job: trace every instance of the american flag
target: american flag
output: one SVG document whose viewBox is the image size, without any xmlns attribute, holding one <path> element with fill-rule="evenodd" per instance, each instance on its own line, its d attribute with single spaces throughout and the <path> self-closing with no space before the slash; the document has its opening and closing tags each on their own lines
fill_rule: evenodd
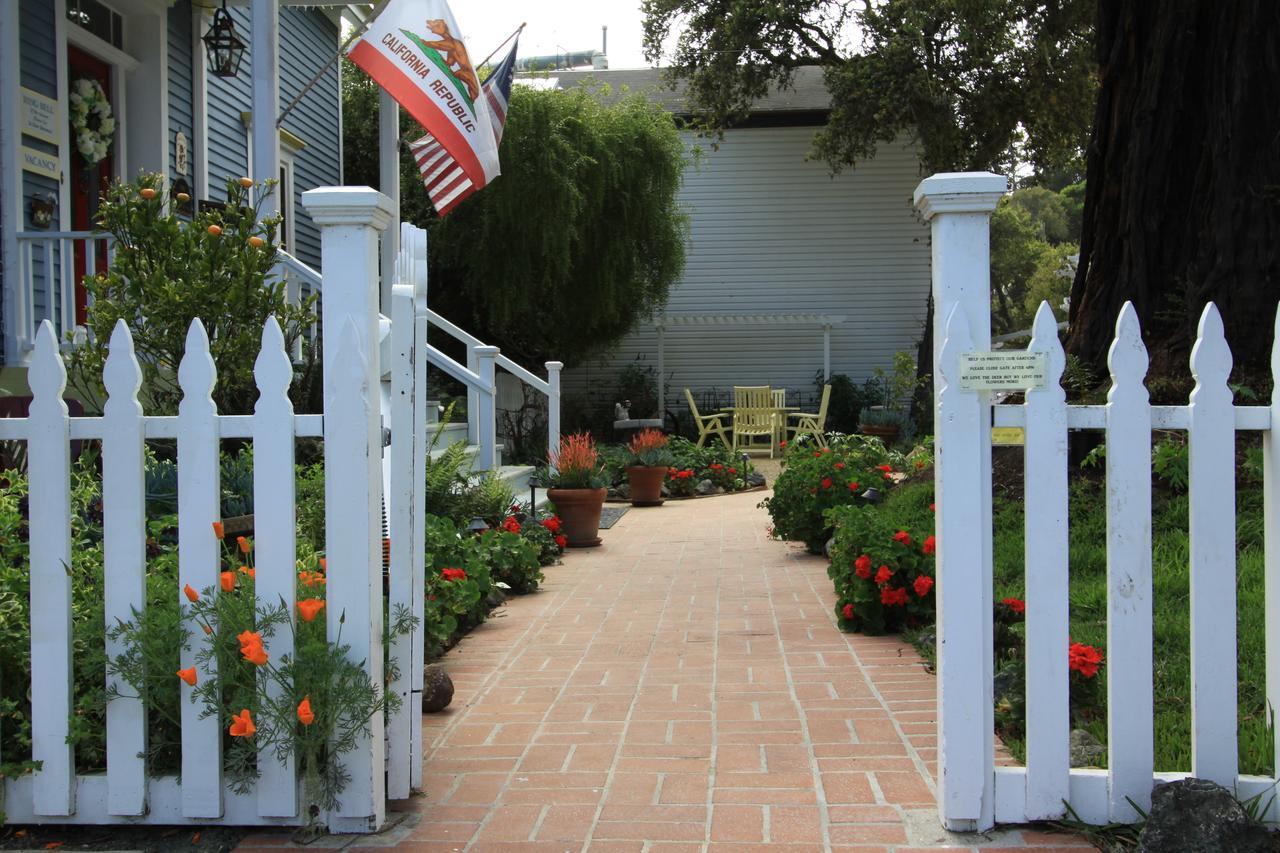
<svg viewBox="0 0 1280 853">
<path fill-rule="evenodd" d="M 436 138 L 429 133 L 410 144 L 410 150 L 416 161 L 429 196 L 439 215 L 444 217 L 459 203 L 479 189 Z M 488 104 L 495 144 L 501 143 L 515 68 L 518 39 L 508 55 L 482 83 L 482 93 Z"/>
</svg>

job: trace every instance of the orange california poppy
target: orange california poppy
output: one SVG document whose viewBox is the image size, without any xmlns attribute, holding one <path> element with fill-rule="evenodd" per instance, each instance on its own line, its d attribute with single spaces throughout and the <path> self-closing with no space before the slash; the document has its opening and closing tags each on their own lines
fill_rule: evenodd
<svg viewBox="0 0 1280 853">
<path fill-rule="evenodd" d="M 225 533 L 223 523 L 216 521 L 211 524 L 212 525 L 216 538 L 220 540 L 224 538 Z"/>
<path fill-rule="evenodd" d="M 268 661 L 269 657 L 260 639 L 259 641 L 241 646 L 241 652 L 245 659 L 257 666 L 264 666 Z"/>
<path fill-rule="evenodd" d="M 327 562 L 325 557 L 319 557 L 319 564 L 322 571 L 327 571 Z"/>
<path fill-rule="evenodd" d="M 220 583 L 222 591 L 229 593 L 233 591 L 236 585 L 236 581 L 234 573 L 227 571 L 225 571 L 220 574 Z"/>
<path fill-rule="evenodd" d="M 239 548 L 242 553 L 247 555 L 250 551 L 251 547 L 247 539 L 243 536 L 238 536 L 236 541 Z"/>
<path fill-rule="evenodd" d="M 256 727 L 252 719 L 249 709 L 244 709 L 238 714 L 232 716 L 233 721 L 229 731 L 230 735 L 237 737 L 252 737 L 256 731 Z"/>
<path fill-rule="evenodd" d="M 239 567 L 239 572 L 247 576 L 252 579 L 256 579 L 256 567 L 242 566 Z"/>
<path fill-rule="evenodd" d="M 183 592 L 190 602 L 197 602 L 199 598 L 198 594 L 195 589 L 188 584 L 183 587 Z"/>
<path fill-rule="evenodd" d="M 196 686 L 197 682 L 197 671 L 195 667 L 190 667 L 190 668 L 178 670 L 176 674 L 180 679 L 190 686 Z"/>
<path fill-rule="evenodd" d="M 202 624 L 202 629 L 206 635 L 212 635 L 213 631 L 211 627 L 206 624 Z"/>
<path fill-rule="evenodd" d="M 320 611 L 326 605 L 322 599 L 310 598 L 298 602 L 297 605 L 300 616 L 306 622 L 312 622 Z"/>
<path fill-rule="evenodd" d="M 300 722 L 305 726 L 309 726 L 313 724 L 315 720 L 315 715 L 313 711 L 309 700 L 309 696 L 304 696 L 304 698 L 297 708 L 297 715 Z"/>
</svg>

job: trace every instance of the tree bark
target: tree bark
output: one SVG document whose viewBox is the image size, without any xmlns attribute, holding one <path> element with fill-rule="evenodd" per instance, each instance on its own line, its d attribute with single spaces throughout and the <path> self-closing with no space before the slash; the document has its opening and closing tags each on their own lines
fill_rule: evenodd
<svg viewBox="0 0 1280 853">
<path fill-rule="evenodd" d="M 1089 150 L 1080 264 L 1073 285 L 1067 348 L 1105 376 L 1105 362 L 1118 312 L 1126 300 L 1134 302 L 1152 359 L 1152 375 L 1186 377 L 1189 352 L 1203 305 L 1212 299 L 1222 312 L 1237 366 L 1248 374 L 1264 368 L 1269 358 L 1277 300 L 1280 296 L 1280 3 L 1272 0 L 1098 0 L 1099 95 Z"/>
</svg>

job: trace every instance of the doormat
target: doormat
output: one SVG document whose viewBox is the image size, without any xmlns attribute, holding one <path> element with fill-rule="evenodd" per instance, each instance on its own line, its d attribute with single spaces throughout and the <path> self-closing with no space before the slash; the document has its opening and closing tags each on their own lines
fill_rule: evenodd
<svg viewBox="0 0 1280 853">
<path fill-rule="evenodd" d="M 609 529 L 631 508 L 629 507 L 602 507 L 599 529 Z"/>
</svg>

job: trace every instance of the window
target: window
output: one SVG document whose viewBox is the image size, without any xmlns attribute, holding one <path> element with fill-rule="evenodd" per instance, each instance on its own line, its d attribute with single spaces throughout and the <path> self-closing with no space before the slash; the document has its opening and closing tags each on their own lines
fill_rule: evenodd
<svg viewBox="0 0 1280 853">
<path fill-rule="evenodd" d="M 122 49 L 122 16 L 98 0 L 67 0 L 67 19 L 118 49 Z"/>
<path fill-rule="evenodd" d="M 291 157 L 282 152 L 279 175 L 279 184 L 276 190 L 278 204 L 281 217 L 279 239 L 284 250 L 292 253 L 294 249 L 294 203 L 293 162 Z"/>
</svg>

